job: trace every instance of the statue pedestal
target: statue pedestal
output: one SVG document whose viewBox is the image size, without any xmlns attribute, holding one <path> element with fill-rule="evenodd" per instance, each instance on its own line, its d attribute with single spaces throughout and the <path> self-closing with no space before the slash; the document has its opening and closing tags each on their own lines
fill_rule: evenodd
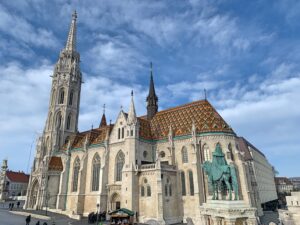
<svg viewBox="0 0 300 225">
<path fill-rule="evenodd" d="M 250 207 L 246 205 L 244 201 L 239 200 L 237 201 L 215 200 L 209 200 L 200 207 L 201 216 L 203 225 L 207 225 L 211 224 L 216 225 L 226 224 L 227 225 L 242 225 L 247 223 L 249 225 L 257 225 L 256 215 L 256 208 Z"/>
</svg>

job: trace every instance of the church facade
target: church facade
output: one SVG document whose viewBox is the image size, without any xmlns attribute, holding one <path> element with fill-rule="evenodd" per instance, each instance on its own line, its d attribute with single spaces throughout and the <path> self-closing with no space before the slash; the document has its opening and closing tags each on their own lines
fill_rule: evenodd
<svg viewBox="0 0 300 225">
<path fill-rule="evenodd" d="M 78 122 L 82 77 L 79 64 L 80 56 L 76 49 L 76 22 L 77 16 L 74 12 L 67 41 L 66 47 L 61 51 L 53 72 L 51 94 L 47 119 L 43 134 L 38 140 L 35 157 L 32 169 L 25 207 L 34 209 L 48 207 L 54 211 L 67 214 L 74 217 L 87 216 L 90 212 L 103 211 L 110 211 L 120 208 L 128 208 L 136 213 L 135 219 L 140 222 L 154 220 L 162 224 L 174 224 L 191 219 L 196 224 L 211 224 L 219 219 L 217 216 L 205 215 L 201 206 L 211 200 L 212 196 L 210 184 L 202 168 L 203 161 L 211 161 L 216 147 L 220 147 L 227 163 L 236 169 L 238 184 L 238 200 L 255 213 L 249 214 L 245 213 L 234 221 L 226 224 L 256 224 L 256 209 L 260 207 L 259 201 L 255 198 L 254 189 L 248 178 L 251 164 L 245 163 L 244 155 L 239 146 L 239 138 L 233 130 L 206 99 L 197 101 L 158 112 L 158 98 L 155 92 L 152 69 L 150 75 L 149 93 L 147 97 L 147 115 L 141 116 L 136 115 L 133 93 L 128 112 L 121 110 L 114 124 L 107 124 L 105 114 L 103 114 L 99 127 L 83 132 L 78 132 Z M 228 194 L 224 194 L 222 201 L 229 201 Z"/>
</svg>

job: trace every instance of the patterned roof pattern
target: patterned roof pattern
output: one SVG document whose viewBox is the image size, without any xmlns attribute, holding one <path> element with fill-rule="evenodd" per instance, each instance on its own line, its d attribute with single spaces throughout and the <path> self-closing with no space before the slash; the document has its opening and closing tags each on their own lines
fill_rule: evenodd
<svg viewBox="0 0 300 225">
<path fill-rule="evenodd" d="M 147 139 L 152 139 L 157 140 L 167 138 L 169 131 L 171 125 L 172 131 L 174 136 L 177 136 L 191 134 L 191 128 L 194 121 L 197 133 L 208 132 L 223 132 L 235 134 L 232 129 L 217 112 L 211 104 L 206 100 L 200 100 L 187 104 L 165 110 L 158 112 L 149 122 L 146 118 L 146 116 L 139 117 L 140 127 L 140 137 Z"/>
<path fill-rule="evenodd" d="M 48 167 L 49 170 L 60 171 L 64 170 L 63 169 L 63 165 L 61 159 L 61 157 L 58 157 L 54 156 L 52 157 L 51 157 Z"/>
<path fill-rule="evenodd" d="M 17 172 L 11 171 L 7 171 L 6 174 L 7 178 L 12 182 L 24 183 L 28 183 L 29 181 L 29 175 L 28 175 L 23 172 Z"/>
<path fill-rule="evenodd" d="M 70 140 L 71 144 L 71 148 L 79 148 L 83 147 L 84 144 L 87 139 L 88 145 L 94 144 L 98 144 L 104 141 L 108 132 L 110 133 L 113 127 L 113 125 L 107 125 L 109 126 L 104 126 L 94 129 L 79 133 L 78 133 L 75 135 L 71 136 Z M 64 150 L 67 150 L 68 144 L 69 143 L 67 143 L 62 146 L 63 151 Z"/>
</svg>

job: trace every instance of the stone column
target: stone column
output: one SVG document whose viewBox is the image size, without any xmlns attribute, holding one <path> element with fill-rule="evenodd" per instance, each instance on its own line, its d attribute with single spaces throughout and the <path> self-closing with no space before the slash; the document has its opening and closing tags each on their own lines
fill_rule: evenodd
<svg viewBox="0 0 300 225">
<path fill-rule="evenodd" d="M 236 219 L 234 218 L 227 218 L 229 219 L 225 219 L 226 225 L 235 225 L 236 223 Z"/>
<path fill-rule="evenodd" d="M 209 219 L 210 219 L 208 215 L 204 215 L 203 218 L 204 221 L 204 225 L 209 225 L 210 223 L 209 224 Z"/>
<path fill-rule="evenodd" d="M 220 217 L 212 217 L 212 220 L 213 224 L 211 225 L 222 225 L 222 218 Z"/>
<path fill-rule="evenodd" d="M 250 225 L 258 225 L 256 218 L 248 218 L 247 220 L 247 224 Z"/>
</svg>

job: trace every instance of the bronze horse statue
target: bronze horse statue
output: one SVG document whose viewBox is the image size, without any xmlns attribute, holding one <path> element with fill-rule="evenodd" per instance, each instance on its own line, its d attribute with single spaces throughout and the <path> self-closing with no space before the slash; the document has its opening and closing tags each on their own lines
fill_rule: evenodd
<svg viewBox="0 0 300 225">
<path fill-rule="evenodd" d="M 234 200 L 238 200 L 238 184 L 235 167 L 232 165 L 228 165 L 226 161 L 223 153 L 219 144 L 217 144 L 216 148 L 213 154 L 213 158 L 212 162 L 208 161 L 206 161 L 202 164 L 202 168 L 203 168 L 208 177 L 208 181 L 212 184 L 213 194 L 213 200 L 218 200 L 218 194 L 219 186 L 220 186 L 224 183 L 226 187 L 226 188 L 229 192 L 229 200 L 232 200 L 232 189 L 235 193 Z"/>
</svg>

